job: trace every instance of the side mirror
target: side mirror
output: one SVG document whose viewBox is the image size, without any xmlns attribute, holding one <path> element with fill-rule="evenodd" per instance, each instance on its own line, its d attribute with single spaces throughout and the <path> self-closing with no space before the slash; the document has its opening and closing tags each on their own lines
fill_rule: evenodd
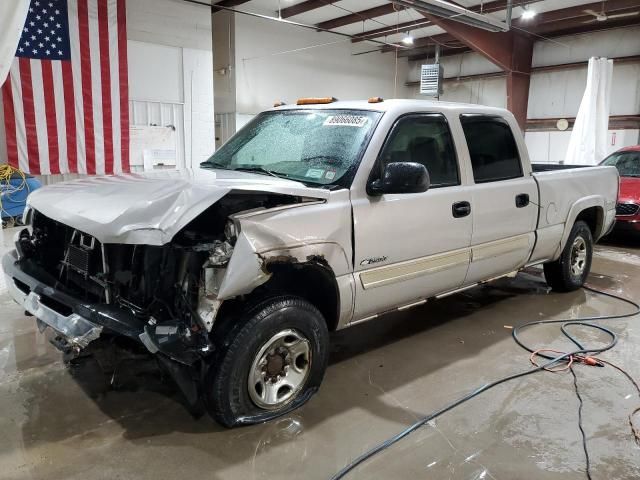
<svg viewBox="0 0 640 480">
<path fill-rule="evenodd" d="M 369 183 L 367 190 L 368 194 L 374 196 L 385 194 L 420 193 L 427 191 L 430 185 L 430 179 L 429 174 L 425 166 L 419 163 L 413 162 L 393 162 L 386 165 L 382 178 Z"/>
</svg>

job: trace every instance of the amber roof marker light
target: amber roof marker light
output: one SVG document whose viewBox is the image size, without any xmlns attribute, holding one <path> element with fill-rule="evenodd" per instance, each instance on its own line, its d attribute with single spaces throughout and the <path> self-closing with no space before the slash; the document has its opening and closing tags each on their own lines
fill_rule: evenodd
<svg viewBox="0 0 640 480">
<path fill-rule="evenodd" d="M 304 97 L 306 98 L 301 98 L 297 100 L 297 105 L 303 105 L 324 104 L 330 104 L 338 100 L 334 97 Z"/>
<path fill-rule="evenodd" d="M 280 107 L 286 105 L 286 103 L 282 101 L 275 101 L 273 105 L 274 108 Z"/>
<path fill-rule="evenodd" d="M 385 100 L 381 97 L 371 97 L 368 99 L 368 103 L 380 103 L 384 101 Z"/>
</svg>

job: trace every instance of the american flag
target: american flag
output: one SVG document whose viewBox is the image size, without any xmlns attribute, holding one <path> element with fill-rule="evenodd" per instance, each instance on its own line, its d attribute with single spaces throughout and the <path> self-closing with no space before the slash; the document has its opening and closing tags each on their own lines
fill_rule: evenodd
<svg viewBox="0 0 640 480">
<path fill-rule="evenodd" d="M 9 76 L 1 88 L 7 148 L 8 164 L 33 174 L 58 174 L 62 173 L 109 174 L 129 171 L 129 118 L 125 0 L 32 0 Z"/>
</svg>

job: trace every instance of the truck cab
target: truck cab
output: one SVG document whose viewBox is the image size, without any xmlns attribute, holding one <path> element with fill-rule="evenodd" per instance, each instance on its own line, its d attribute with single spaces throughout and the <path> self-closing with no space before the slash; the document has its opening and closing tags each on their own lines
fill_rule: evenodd
<svg viewBox="0 0 640 480">
<path fill-rule="evenodd" d="M 390 299 L 409 302 L 444 293 L 516 270 L 526 264 L 533 250 L 538 212 L 538 192 L 522 137 L 512 134 L 518 128 L 513 117 L 502 111 L 470 106 L 448 105 L 436 112 L 429 108 L 419 111 L 409 103 L 400 102 L 397 112 L 385 119 L 381 129 L 389 134 L 374 139 L 372 155 L 365 157 L 353 184 L 351 196 L 355 226 L 356 273 L 359 277 L 355 316 L 360 317 L 375 314 Z M 396 162 L 410 162 L 424 165 L 429 175 L 429 188 L 422 192 L 408 193 L 388 191 L 372 192 L 368 185 L 385 175 L 385 171 Z M 384 262 L 370 264 L 368 259 L 386 257 Z"/>
</svg>

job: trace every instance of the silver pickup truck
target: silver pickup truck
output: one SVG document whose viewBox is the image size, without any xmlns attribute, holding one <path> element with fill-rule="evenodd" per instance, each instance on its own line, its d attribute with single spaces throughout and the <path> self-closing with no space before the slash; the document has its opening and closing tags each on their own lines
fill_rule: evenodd
<svg viewBox="0 0 640 480">
<path fill-rule="evenodd" d="M 570 168 L 532 167 L 517 122 L 507 110 L 479 106 L 410 100 L 337 102 L 332 99 L 306 99 L 293 106 L 281 106 L 258 115 L 197 170 L 87 178 L 46 187 L 30 195 L 25 220 L 29 226 L 17 235 L 16 248 L 1 261 L 12 296 L 67 355 L 86 355 L 114 346 L 148 351 L 172 374 L 190 402 L 204 403 L 217 421 L 228 427 L 268 420 L 302 405 L 319 387 L 328 363 L 329 333 L 396 310 L 403 310 L 518 271 L 530 265 L 543 264 L 547 282 L 555 292 L 581 288 L 590 268 L 594 243 L 614 226 L 619 174 L 614 167 Z"/>
</svg>

